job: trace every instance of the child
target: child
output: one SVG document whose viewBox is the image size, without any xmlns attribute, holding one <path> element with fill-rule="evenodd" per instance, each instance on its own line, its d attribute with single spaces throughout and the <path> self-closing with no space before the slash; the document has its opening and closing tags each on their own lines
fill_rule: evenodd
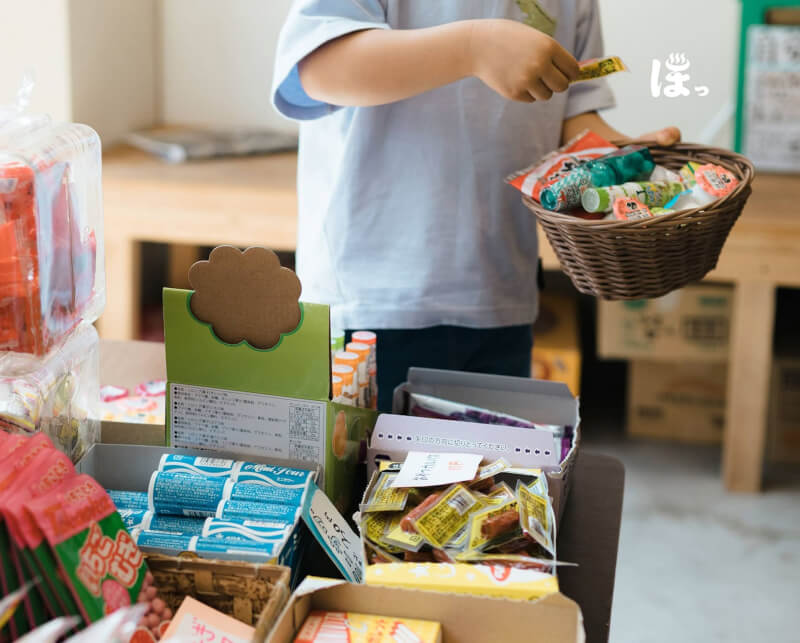
<svg viewBox="0 0 800 643">
<path fill-rule="evenodd" d="M 298 269 L 306 300 L 331 304 L 333 324 L 339 328 L 377 330 L 379 349 L 379 409 L 390 411 L 393 387 L 404 380 L 409 366 L 416 366 L 528 376 L 532 343 L 531 325 L 537 314 L 538 242 L 534 217 L 521 204 L 518 192 L 503 183 L 504 176 L 535 161 L 587 127 L 610 140 L 623 140 L 596 112 L 615 103 L 604 80 L 568 86 L 578 73 L 578 60 L 599 57 L 604 53 L 596 0 L 295 0 L 279 40 L 273 92 L 273 103 L 283 115 L 300 120 Z M 650 135 L 664 145 L 681 138 L 674 127 Z"/>
</svg>

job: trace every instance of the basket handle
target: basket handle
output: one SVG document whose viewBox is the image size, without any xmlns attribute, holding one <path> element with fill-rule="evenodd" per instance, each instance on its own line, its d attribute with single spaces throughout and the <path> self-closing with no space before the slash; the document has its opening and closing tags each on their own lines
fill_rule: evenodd
<svg viewBox="0 0 800 643">
<path fill-rule="evenodd" d="M 640 138 L 632 138 L 624 137 L 626 138 L 615 139 L 609 142 L 619 147 L 622 147 L 630 145 L 639 145 L 647 147 L 661 147 L 656 141 Z"/>
</svg>

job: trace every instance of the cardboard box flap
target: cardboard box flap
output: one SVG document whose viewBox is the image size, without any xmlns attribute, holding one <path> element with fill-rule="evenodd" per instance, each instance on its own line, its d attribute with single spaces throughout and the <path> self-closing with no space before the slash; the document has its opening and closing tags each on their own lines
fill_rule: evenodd
<svg viewBox="0 0 800 643">
<path fill-rule="evenodd" d="M 492 461 L 504 456 L 514 466 L 553 469 L 558 469 L 560 462 L 560 450 L 551 433 L 523 428 L 487 425 L 449 420 L 440 420 L 400 415 L 380 414 L 368 447 L 369 471 L 373 471 L 377 460 L 384 459 L 403 462 L 408 451 L 439 452 L 462 452 L 477 453 Z"/>
<path fill-rule="evenodd" d="M 227 344 L 216 336 L 210 324 L 199 321 L 192 312 L 191 303 L 193 291 L 165 288 L 163 293 L 167 375 L 169 381 L 190 385 L 314 400 L 328 400 L 330 385 L 329 356 L 329 310 L 327 306 L 303 302 L 299 303 L 301 315 L 299 325 L 290 333 L 282 334 L 277 344 L 269 349 L 255 349 L 244 340 L 237 344 Z"/>
<path fill-rule="evenodd" d="M 281 615 L 267 640 L 271 643 L 290 643 L 311 609 L 361 613 L 436 621 L 442 624 L 444 640 L 450 643 L 472 643 L 476 641 L 502 641 L 506 643 L 582 643 L 585 639 L 581 610 L 574 602 L 559 594 L 554 594 L 537 601 L 521 601 L 365 585 L 341 584 L 320 589 L 311 593 L 293 597 Z"/>
<path fill-rule="evenodd" d="M 577 426 L 579 419 L 578 404 L 565 383 L 504 376 L 417 368 L 409 368 L 407 391 L 429 395 L 505 413 L 542 424 L 555 424 Z"/>
</svg>

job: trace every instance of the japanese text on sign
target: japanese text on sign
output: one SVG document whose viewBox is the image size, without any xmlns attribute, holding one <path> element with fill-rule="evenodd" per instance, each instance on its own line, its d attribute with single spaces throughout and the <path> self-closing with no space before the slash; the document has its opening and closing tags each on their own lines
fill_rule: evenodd
<svg viewBox="0 0 800 643">
<path fill-rule="evenodd" d="M 325 403 L 172 383 L 170 387 L 170 424 L 171 438 L 173 446 L 226 451 L 314 463 L 324 467 L 324 446 L 326 411 Z"/>
</svg>

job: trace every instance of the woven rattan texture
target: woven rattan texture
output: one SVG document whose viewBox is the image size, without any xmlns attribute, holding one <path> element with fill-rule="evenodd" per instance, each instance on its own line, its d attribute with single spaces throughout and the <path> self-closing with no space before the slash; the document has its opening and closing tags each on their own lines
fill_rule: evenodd
<svg viewBox="0 0 800 643">
<path fill-rule="evenodd" d="M 172 557 L 157 555 L 147 555 L 147 562 L 160 596 L 174 613 L 186 596 L 190 596 L 222 612 L 256 628 L 256 640 L 264 640 L 286 602 L 289 592 L 290 570 L 285 566 L 208 560 L 191 557 Z"/>
<path fill-rule="evenodd" d="M 639 221 L 591 221 L 564 214 L 547 211 L 529 197 L 523 197 L 524 204 L 536 215 L 563 269 L 580 292 L 609 300 L 655 298 L 701 279 L 714 268 L 727 237 L 750 195 L 754 171 L 752 164 L 744 157 L 730 151 L 691 144 L 681 144 L 667 148 L 649 145 L 656 163 L 677 171 L 688 162 L 712 163 L 728 168 L 741 182 L 731 194 L 702 209 L 689 210 Z"/>
</svg>

